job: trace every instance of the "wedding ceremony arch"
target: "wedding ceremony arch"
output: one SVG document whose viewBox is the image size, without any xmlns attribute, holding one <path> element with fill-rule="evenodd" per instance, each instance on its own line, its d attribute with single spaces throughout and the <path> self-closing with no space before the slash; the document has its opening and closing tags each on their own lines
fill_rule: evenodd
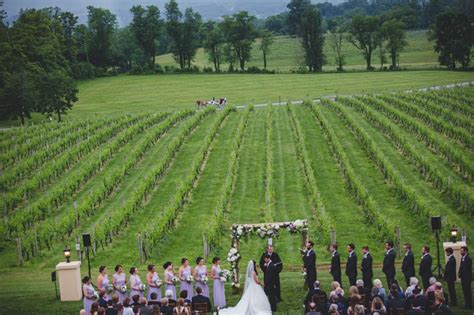
<svg viewBox="0 0 474 315">
<path fill-rule="evenodd" d="M 232 286 L 237 289 L 240 289 L 239 266 L 239 262 L 241 258 L 239 247 L 240 247 L 240 240 L 243 238 L 253 234 L 261 238 L 265 238 L 272 239 L 277 238 L 281 231 L 285 230 L 292 234 L 301 234 L 302 238 L 302 247 L 304 248 L 307 240 L 308 224 L 307 218 L 298 220 L 285 222 L 276 222 L 252 224 L 232 224 L 231 228 L 231 245 L 227 257 L 227 261 L 231 264 L 232 282 Z"/>
</svg>

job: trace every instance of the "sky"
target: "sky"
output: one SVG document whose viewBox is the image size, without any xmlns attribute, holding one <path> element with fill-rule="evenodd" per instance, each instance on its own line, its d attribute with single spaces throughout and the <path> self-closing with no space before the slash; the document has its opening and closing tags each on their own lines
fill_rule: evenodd
<svg viewBox="0 0 474 315">
<path fill-rule="evenodd" d="M 140 5 L 144 6 L 153 4 L 158 6 L 163 13 L 165 0 L 158 1 L 144 0 L 135 1 L 133 0 L 4 0 L 4 7 L 8 14 L 7 21 L 11 21 L 16 18 L 21 8 L 32 8 L 59 7 L 64 10 L 72 12 L 79 17 L 80 23 L 85 23 L 87 19 L 87 11 L 86 7 L 90 5 L 98 7 L 106 8 L 116 15 L 120 26 L 127 25 L 131 19 L 131 15 L 129 9 L 134 5 Z M 258 17 L 262 18 L 282 12 L 287 10 L 286 6 L 289 0 L 177 0 L 177 1 L 182 12 L 187 7 L 191 7 L 202 15 L 206 19 L 211 19 L 218 20 L 222 15 L 231 14 L 243 10 L 248 11 Z M 341 2 L 338 0 L 327 0 L 329 2 L 336 3 Z M 325 0 L 313 0 L 313 3 L 320 2 L 324 2 Z"/>
</svg>

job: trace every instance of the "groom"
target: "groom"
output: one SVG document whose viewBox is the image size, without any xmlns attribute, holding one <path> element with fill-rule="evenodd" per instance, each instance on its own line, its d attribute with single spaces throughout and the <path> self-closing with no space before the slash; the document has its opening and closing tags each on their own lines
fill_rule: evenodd
<svg viewBox="0 0 474 315">
<path fill-rule="evenodd" d="M 276 268 L 274 264 L 271 259 L 271 255 L 267 253 L 264 257 L 265 266 L 264 277 L 264 291 L 268 298 L 271 308 L 272 312 L 276 312 L 277 304 L 277 279 L 278 273 Z"/>
</svg>

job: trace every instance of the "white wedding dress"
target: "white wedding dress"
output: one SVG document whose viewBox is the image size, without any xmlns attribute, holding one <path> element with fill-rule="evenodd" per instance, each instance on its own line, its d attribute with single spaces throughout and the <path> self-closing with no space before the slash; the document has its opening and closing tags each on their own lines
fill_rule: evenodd
<svg viewBox="0 0 474 315">
<path fill-rule="evenodd" d="M 254 269 L 254 263 L 250 261 L 247 268 L 246 279 L 245 283 L 244 292 L 238 304 L 234 307 L 224 309 L 219 311 L 219 314 L 224 315 L 271 315 L 272 313 L 270 304 L 266 295 L 261 285 L 256 282 L 254 277 L 256 277 Z"/>
</svg>

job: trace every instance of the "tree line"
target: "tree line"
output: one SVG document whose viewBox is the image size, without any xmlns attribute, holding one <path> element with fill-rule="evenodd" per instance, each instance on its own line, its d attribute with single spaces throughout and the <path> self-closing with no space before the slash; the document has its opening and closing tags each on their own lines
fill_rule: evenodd
<svg viewBox="0 0 474 315">
<path fill-rule="evenodd" d="M 459 0 L 455 1 L 429 0 L 424 6 L 415 0 L 378 1 L 352 0 L 336 6 L 325 3 L 315 5 L 309 0 L 292 0 L 287 4 L 288 11 L 280 15 L 269 17 L 263 22 L 245 11 L 222 17 L 219 21 L 204 21 L 200 14 L 189 8 L 181 11 L 176 0 L 170 0 L 165 4 L 164 13 L 155 5 L 144 6 L 136 5 L 131 8 L 132 19 L 129 25 L 119 29 L 116 16 L 107 9 L 87 6 L 87 23 L 79 24 L 77 16 L 60 8 L 30 9 L 21 11 L 18 19 L 10 26 L 5 22 L 6 14 L 0 1 L 0 101 L 0 119 L 21 119 L 22 123 L 35 111 L 49 116 L 56 115 L 58 119 L 72 107 L 77 98 L 75 80 L 125 72 L 134 73 L 151 73 L 164 72 L 156 62 L 155 55 L 170 52 L 180 69 L 165 69 L 176 72 L 192 72 L 200 70 L 193 63 L 198 48 L 203 47 L 213 67 L 203 69 L 209 72 L 236 71 L 267 72 L 267 59 L 276 34 L 290 34 L 299 38 L 304 52 L 306 71 L 319 72 L 327 61 L 323 51 L 324 45 L 329 45 L 333 52 L 337 69 L 343 72 L 346 58 L 342 47 L 347 42 L 355 46 L 361 53 L 366 61 L 366 70 L 374 70 L 373 59 L 377 52 L 382 70 L 388 62 L 388 69 L 398 69 L 400 53 L 406 45 L 406 30 L 431 23 L 430 39 L 434 40 L 440 63 L 451 69 L 469 67 L 473 37 L 473 9 L 469 1 Z M 256 41 L 263 60 L 263 70 L 246 66 Z M 344 8 L 340 12 L 333 8 Z M 223 69 L 224 63 L 229 68 Z"/>
</svg>

